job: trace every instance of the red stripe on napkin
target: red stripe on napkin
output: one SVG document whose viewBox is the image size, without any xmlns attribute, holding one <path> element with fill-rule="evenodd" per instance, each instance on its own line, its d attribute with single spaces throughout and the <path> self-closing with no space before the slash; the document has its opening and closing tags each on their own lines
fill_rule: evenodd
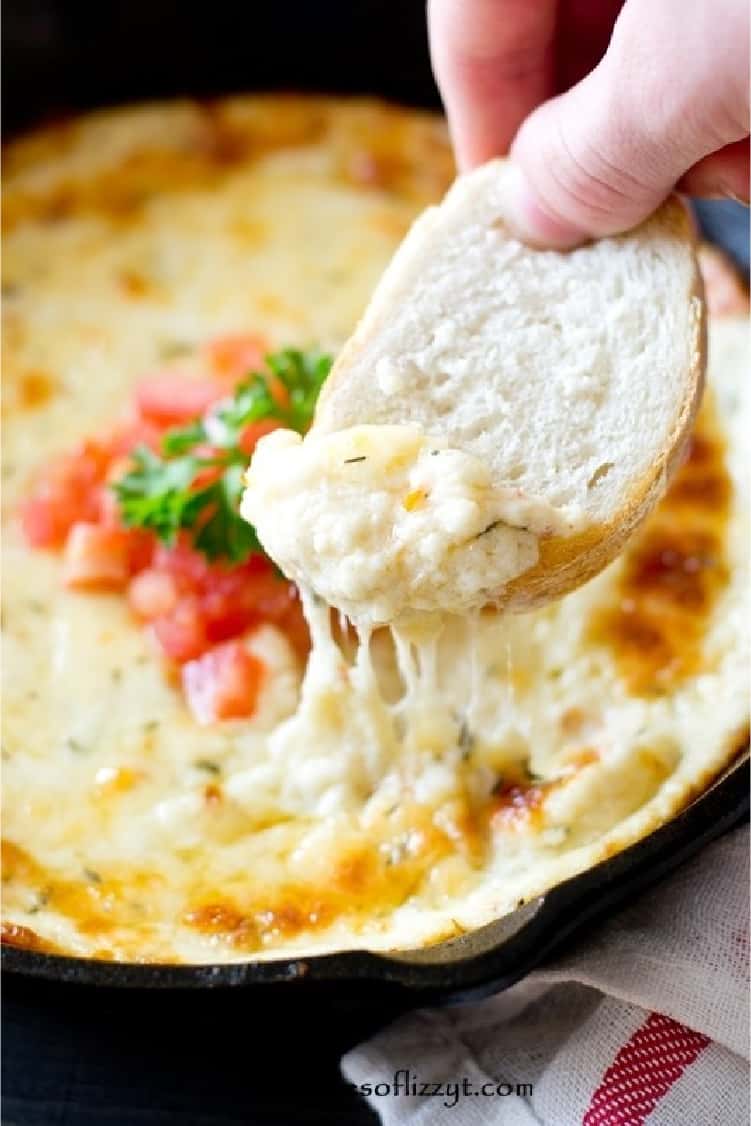
<svg viewBox="0 0 751 1126">
<path fill-rule="evenodd" d="M 651 1013 L 644 1023 L 620 1049 L 595 1092 L 584 1116 L 582 1126 L 641 1126 L 660 1100 L 685 1070 L 698 1056 L 710 1042 L 708 1038 L 659 1013 Z"/>
</svg>

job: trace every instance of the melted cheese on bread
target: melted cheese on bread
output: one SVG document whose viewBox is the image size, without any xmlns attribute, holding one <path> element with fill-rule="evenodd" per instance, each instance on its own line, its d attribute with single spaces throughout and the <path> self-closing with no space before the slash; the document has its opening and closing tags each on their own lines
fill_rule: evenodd
<svg viewBox="0 0 751 1126">
<path fill-rule="evenodd" d="M 710 390 L 687 463 L 659 508 L 619 562 L 559 604 L 526 616 L 454 618 L 417 649 L 410 634 L 376 632 L 359 649 L 313 600 L 307 609 L 318 639 L 307 675 L 276 630 L 255 638 L 272 673 L 255 718 L 201 727 L 191 718 L 150 643 L 117 595 L 81 595 L 62 588 L 59 558 L 27 548 L 18 530 L 17 505 L 46 459 L 111 423 L 138 377 L 183 350 L 188 379 L 197 347 L 219 332 L 259 330 L 273 343 L 340 347 L 414 214 L 443 193 L 452 171 L 443 125 L 432 117 L 366 102 L 238 97 L 205 107 L 184 103 L 94 114 L 11 145 L 6 162 L 4 511 L 4 915 L 9 942 L 101 958 L 201 962 L 244 960 L 356 947 L 415 948 L 483 924 L 649 832 L 680 808 L 731 760 L 747 724 L 745 446 L 748 422 L 746 326 L 742 318 L 716 320 L 710 330 Z"/>
<path fill-rule="evenodd" d="M 515 488 L 494 486 L 489 468 L 475 456 L 450 447 L 445 439 L 428 436 L 419 425 L 361 425 L 326 434 L 311 431 L 304 440 L 293 431 L 279 430 L 261 439 L 247 474 L 241 512 L 256 528 L 264 547 L 284 573 L 365 627 L 443 611 L 460 614 L 479 609 L 494 599 L 489 576 L 497 583 L 515 578 L 538 561 L 538 538 L 571 532 L 577 527 L 573 509 L 560 510 Z"/>
</svg>

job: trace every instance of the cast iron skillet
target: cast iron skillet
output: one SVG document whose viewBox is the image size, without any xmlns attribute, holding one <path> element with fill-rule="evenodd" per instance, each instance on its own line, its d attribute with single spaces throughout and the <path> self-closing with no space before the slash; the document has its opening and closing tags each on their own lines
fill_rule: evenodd
<svg viewBox="0 0 751 1126">
<path fill-rule="evenodd" d="M 330 0 L 241 5 L 224 0 L 212 0 L 210 19 L 200 5 L 174 5 L 162 0 L 133 0 L 127 5 L 91 5 L 82 0 L 20 0 L 6 4 L 3 48 L 4 126 L 6 132 L 71 109 L 169 95 L 205 95 L 236 90 L 285 88 L 376 94 L 416 105 L 438 105 L 426 51 L 423 0 Z M 444 999 L 461 1000 L 505 989 L 529 972 L 581 927 L 613 912 L 621 903 L 672 871 L 705 845 L 747 817 L 749 808 L 749 763 L 746 751 L 712 787 L 674 819 L 623 852 L 569 880 L 519 910 L 467 936 L 417 952 L 380 954 L 359 951 L 260 963 L 190 966 L 121 964 L 49 955 L 8 947 L 3 952 L 3 969 L 15 978 L 131 990 L 221 991 L 227 987 L 258 986 L 253 996 L 324 991 L 327 995 L 397 993 L 407 1002 Z M 700 219 L 712 238 L 734 251 L 740 266 L 747 270 L 747 218 L 742 209 L 720 204 L 700 210 Z"/>
<path fill-rule="evenodd" d="M 2 956 L 5 971 L 55 981 L 107 987 L 158 990 L 293 985 L 298 989 L 327 982 L 370 992 L 379 984 L 420 999 L 466 1000 L 506 989 L 541 963 L 551 952 L 583 926 L 612 913 L 624 901 L 674 870 L 708 843 L 741 822 L 749 813 L 749 752 L 745 751 L 715 784 L 675 818 L 624 851 L 570 879 L 515 912 L 465 936 L 418 951 L 388 954 L 353 951 L 306 958 L 219 965 L 122 964 L 44 954 L 8 947 Z"/>
</svg>

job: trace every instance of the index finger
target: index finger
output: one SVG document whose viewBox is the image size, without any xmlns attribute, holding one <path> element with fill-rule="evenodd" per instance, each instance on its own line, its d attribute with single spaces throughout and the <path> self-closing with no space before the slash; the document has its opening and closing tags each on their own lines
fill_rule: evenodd
<svg viewBox="0 0 751 1126">
<path fill-rule="evenodd" d="M 445 105 L 459 166 L 464 169 L 506 152 L 519 126 L 528 113 L 553 93 L 554 77 L 554 43 L 557 0 L 428 0 L 428 22 L 433 68 Z"/>
</svg>

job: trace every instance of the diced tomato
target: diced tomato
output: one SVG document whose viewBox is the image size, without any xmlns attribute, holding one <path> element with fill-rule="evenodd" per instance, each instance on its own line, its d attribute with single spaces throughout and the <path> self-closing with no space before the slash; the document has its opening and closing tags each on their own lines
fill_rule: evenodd
<svg viewBox="0 0 751 1126">
<path fill-rule="evenodd" d="M 272 574 L 263 584 L 257 583 L 255 591 L 255 608 L 258 616 L 265 620 L 279 622 L 287 616 L 297 597 L 296 587 L 291 583 Z"/>
<path fill-rule="evenodd" d="M 302 655 L 309 649 L 309 637 L 294 585 L 279 577 L 269 560 L 259 551 L 239 565 L 210 561 L 192 546 L 192 536 L 183 532 L 175 546 L 160 545 L 151 530 L 124 527 L 117 499 L 110 485 L 130 469 L 132 449 L 142 444 L 158 451 L 166 428 L 198 419 L 250 372 L 261 370 L 268 343 L 256 334 L 239 334 L 218 338 L 206 348 L 210 372 L 203 379 L 193 379 L 168 369 L 144 379 L 135 392 L 135 410 L 104 438 L 88 442 L 51 464 L 20 512 L 25 533 L 32 546 L 64 547 L 63 578 L 73 588 L 126 590 L 129 603 L 136 616 L 150 624 L 159 646 L 171 661 L 186 666 L 185 685 L 194 711 L 202 721 L 252 712 L 262 666 L 238 640 L 254 625 L 271 621 L 282 629 Z M 249 458 L 259 440 L 281 424 L 269 418 L 246 427 L 239 443 Z M 267 374 L 271 391 L 279 403 L 288 403 L 288 394 L 282 382 Z M 201 488 L 215 479 L 216 469 L 201 470 L 194 484 Z M 194 452 L 211 458 L 213 448 L 207 444 Z"/>
<path fill-rule="evenodd" d="M 174 577 L 181 591 L 194 591 L 203 582 L 210 570 L 210 565 L 205 556 L 191 547 L 187 538 L 183 535 L 174 546 L 170 547 L 161 544 L 156 547 L 153 564 L 156 569 L 166 571 Z"/>
<path fill-rule="evenodd" d="M 211 641 L 218 641 L 237 636 L 254 623 L 266 620 L 277 621 L 288 611 L 291 597 L 289 583 L 275 575 L 268 562 L 263 570 L 257 562 L 232 568 L 224 569 L 215 566 L 207 575 L 201 587 L 200 604 L 206 625 L 207 635 Z"/>
<path fill-rule="evenodd" d="M 135 393 L 136 407 L 141 418 L 149 422 L 165 425 L 186 423 L 201 416 L 215 402 L 224 396 L 226 391 L 217 380 L 191 378 L 172 371 L 165 371 L 148 377 L 137 386 Z"/>
<path fill-rule="evenodd" d="M 56 504 L 53 497 L 36 494 L 22 502 L 20 513 L 23 531 L 30 546 L 41 548 L 59 546 L 63 542 L 72 523 L 71 514 L 61 509 L 60 505 Z"/>
<path fill-rule="evenodd" d="M 213 372 L 224 384 L 229 389 L 252 372 L 262 370 L 264 357 L 268 350 L 268 344 L 261 335 L 248 333 L 226 335 L 216 338 L 208 343 L 205 350 L 207 358 Z"/>
<path fill-rule="evenodd" d="M 133 612 L 145 620 L 150 620 L 167 615 L 175 609 L 179 596 L 175 581 L 168 573 L 147 567 L 132 579 L 128 588 L 128 599 Z"/>
<path fill-rule="evenodd" d="M 273 565 L 268 557 L 264 554 L 260 552 L 255 552 L 248 557 L 242 565 L 244 572 L 251 576 L 256 575 L 273 573 Z"/>
<path fill-rule="evenodd" d="M 128 549 L 130 574 L 134 576 L 151 565 L 156 547 L 157 541 L 155 536 L 150 530 L 139 528 L 130 528 L 128 532 Z"/>
<path fill-rule="evenodd" d="M 120 515 L 120 510 L 117 497 L 113 490 L 106 484 L 100 487 L 98 494 L 97 515 L 97 522 L 110 527 L 118 527 L 122 526 Z"/>
<path fill-rule="evenodd" d="M 197 660 L 193 660 L 184 665 L 182 672 L 182 682 L 187 701 L 193 715 L 200 724 L 206 725 L 219 720 L 251 716 L 255 710 L 264 673 L 264 665 L 259 659 L 252 655 L 241 641 L 230 641 L 214 647 Z"/>
<path fill-rule="evenodd" d="M 124 458 L 138 446 L 145 445 L 156 452 L 160 447 L 165 427 L 140 418 L 135 418 L 124 422 L 110 433 L 106 440 L 106 447 L 112 459 L 118 461 Z"/>
<path fill-rule="evenodd" d="M 130 575 L 129 533 L 125 530 L 88 523 L 75 523 L 68 534 L 63 555 L 63 581 L 70 587 L 88 589 L 124 589 Z"/>
<path fill-rule="evenodd" d="M 114 483 L 124 476 L 132 468 L 132 463 L 129 457 L 118 456 L 111 463 L 104 483 L 100 487 L 98 496 L 99 522 L 114 526 L 122 526 L 120 507 L 117 495 L 112 487 Z"/>
<path fill-rule="evenodd" d="M 283 382 L 276 376 L 269 374 L 266 378 L 268 387 L 273 399 L 280 407 L 285 408 L 289 406 L 290 400 L 289 392 Z"/>
<path fill-rule="evenodd" d="M 86 439 L 69 455 L 62 459 L 63 463 L 69 461 L 68 476 L 81 484 L 93 484 L 103 480 L 108 470 L 112 454 L 104 443 L 90 439 Z"/>
<path fill-rule="evenodd" d="M 200 600 L 201 612 L 205 620 L 207 635 L 212 642 L 223 641 L 237 636 L 246 630 L 253 620 L 253 610 L 247 595 L 248 582 L 240 569 L 233 569 L 223 573 L 216 572 L 209 577 L 204 585 Z"/>
<path fill-rule="evenodd" d="M 249 457 L 253 452 L 258 441 L 266 435 L 281 427 L 284 424 L 277 420 L 268 419 L 249 424 L 243 431 L 238 443 L 241 450 Z"/>
<path fill-rule="evenodd" d="M 93 523 L 99 518 L 100 486 L 106 474 L 110 456 L 102 446 L 94 442 L 85 442 L 73 453 L 59 459 L 50 465 L 31 496 L 21 506 L 21 518 L 24 532 L 30 544 L 36 547 L 61 547 L 71 528 L 77 522 Z"/>
<path fill-rule="evenodd" d="M 202 599 L 201 608 L 204 619 L 206 632 L 209 642 L 213 644 L 241 636 L 254 621 L 255 615 L 245 607 L 239 606 L 234 609 L 230 606 L 221 611 L 217 612 L 217 606 L 211 604 L 209 595 L 208 599 Z"/>
<path fill-rule="evenodd" d="M 285 621 L 295 604 L 295 587 L 277 576 L 266 556 L 256 552 L 242 565 L 211 564 L 183 538 L 175 547 L 156 546 L 149 569 L 144 575 L 143 589 L 139 584 L 131 583 L 131 600 L 137 614 L 153 621 L 157 638 L 168 656 L 179 662 L 193 658 L 211 645 L 238 637 L 252 625 L 264 621 Z M 178 601 L 155 615 L 150 609 L 153 589 L 155 601 L 163 596 L 171 602 L 174 596 Z M 157 586 L 157 576 L 166 576 L 171 583 Z"/>
<path fill-rule="evenodd" d="M 118 499 L 108 482 L 99 489 L 97 523 L 104 528 L 110 528 L 127 530 L 130 574 L 134 575 L 151 564 L 157 542 L 154 533 L 147 529 L 135 527 L 126 529 L 122 522 Z M 121 471 L 108 480 L 114 479 L 121 474 Z"/>
<path fill-rule="evenodd" d="M 189 595 L 179 599 L 171 612 L 154 619 L 152 625 L 155 636 L 166 656 L 179 663 L 195 659 L 205 652 L 209 644 L 206 634 L 204 621 L 197 600 Z"/>
</svg>

